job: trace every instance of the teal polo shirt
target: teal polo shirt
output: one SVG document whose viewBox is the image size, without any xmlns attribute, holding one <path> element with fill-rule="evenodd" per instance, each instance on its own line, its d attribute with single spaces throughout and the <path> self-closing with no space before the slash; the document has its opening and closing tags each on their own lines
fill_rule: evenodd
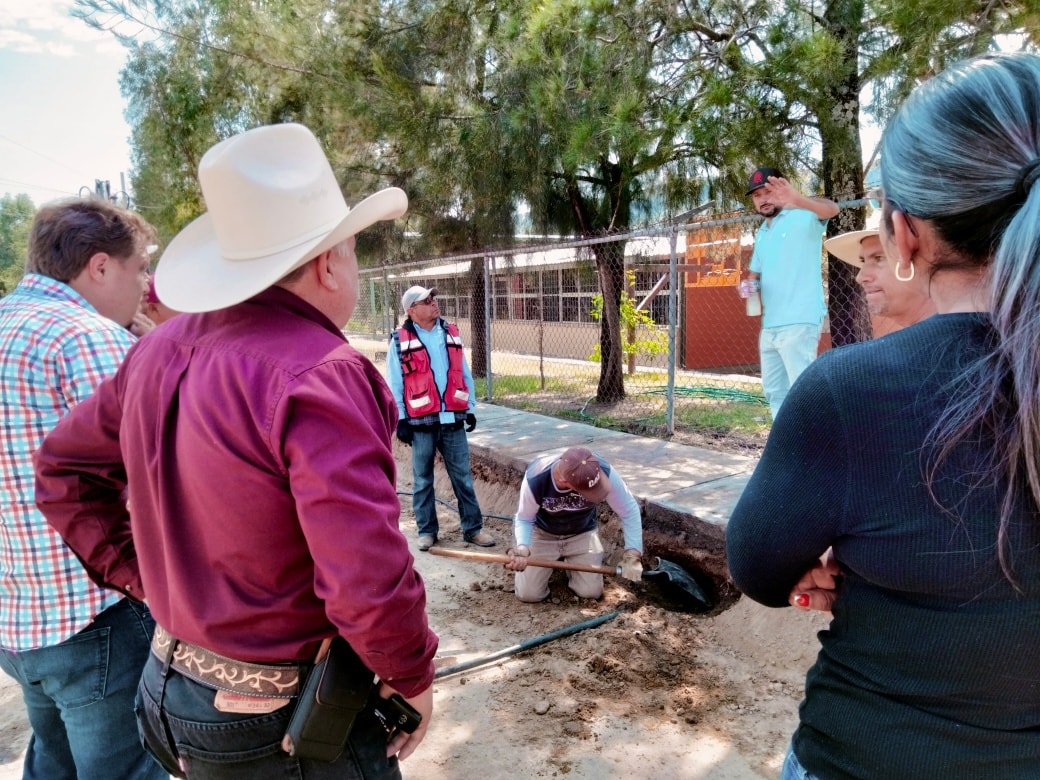
<svg viewBox="0 0 1040 780">
<path fill-rule="evenodd" d="M 822 281 L 822 242 L 827 220 L 819 218 L 810 210 L 785 208 L 769 221 L 764 221 L 756 234 L 750 269 L 760 275 L 763 312 L 762 327 L 767 328 L 803 324 L 820 326 L 826 313 Z"/>
</svg>

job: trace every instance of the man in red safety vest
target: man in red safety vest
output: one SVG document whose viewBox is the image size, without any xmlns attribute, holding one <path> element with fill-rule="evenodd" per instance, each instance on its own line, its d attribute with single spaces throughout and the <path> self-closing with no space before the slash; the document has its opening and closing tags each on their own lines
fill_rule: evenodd
<svg viewBox="0 0 1040 780">
<path fill-rule="evenodd" d="M 437 542 L 439 532 L 434 485 L 434 462 L 436 451 L 441 453 L 457 500 L 463 537 L 466 542 L 484 547 L 494 546 L 496 540 L 483 529 L 483 517 L 474 491 L 466 433 L 476 427 L 474 385 L 457 326 L 442 319 L 436 299 L 437 289 L 415 285 L 402 295 L 402 306 L 406 315 L 405 323 L 391 336 L 387 364 L 388 381 L 398 406 L 397 438 L 412 449 L 413 481 L 413 508 L 418 528 L 418 549 L 425 552 Z"/>
</svg>

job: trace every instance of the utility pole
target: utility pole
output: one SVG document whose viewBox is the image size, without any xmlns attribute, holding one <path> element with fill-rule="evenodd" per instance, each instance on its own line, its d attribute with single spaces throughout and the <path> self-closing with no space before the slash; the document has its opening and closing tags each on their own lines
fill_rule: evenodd
<svg viewBox="0 0 1040 780">
<path fill-rule="evenodd" d="M 111 188 L 111 184 L 109 180 L 95 179 L 93 192 L 86 186 L 80 188 L 80 197 L 84 196 L 85 190 L 88 197 L 95 197 L 105 199 L 129 209 L 131 204 L 129 195 L 125 189 L 125 173 L 120 171 L 120 188 L 117 192 L 113 194 Z"/>
</svg>

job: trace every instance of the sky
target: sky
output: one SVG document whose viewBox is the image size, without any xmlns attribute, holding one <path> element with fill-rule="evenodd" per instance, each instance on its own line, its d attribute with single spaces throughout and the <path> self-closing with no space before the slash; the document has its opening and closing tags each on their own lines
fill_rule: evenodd
<svg viewBox="0 0 1040 780">
<path fill-rule="evenodd" d="M 96 178 L 109 181 L 113 195 L 122 189 L 120 176 L 129 188 L 130 153 L 129 128 L 123 116 L 126 104 L 119 91 L 119 72 L 126 60 L 126 51 L 110 33 L 99 32 L 69 14 L 73 0 L 0 0 L 0 195 L 27 193 L 37 206 L 55 198 L 78 194 L 84 186 L 93 191 Z"/>
</svg>

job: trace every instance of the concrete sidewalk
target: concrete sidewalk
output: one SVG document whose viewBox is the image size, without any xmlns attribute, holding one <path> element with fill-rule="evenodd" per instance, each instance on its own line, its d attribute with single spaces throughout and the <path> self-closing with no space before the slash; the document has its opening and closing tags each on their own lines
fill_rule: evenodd
<svg viewBox="0 0 1040 780">
<path fill-rule="evenodd" d="M 572 445 L 585 446 L 605 458 L 621 475 L 643 508 L 644 520 L 659 517 L 680 519 L 684 525 L 701 526 L 700 532 L 717 539 L 721 537 L 731 512 L 757 462 L 757 457 L 673 443 L 480 402 L 475 410 L 479 426 L 468 436 L 472 457 L 515 469 L 521 476 L 529 462 L 539 455 L 561 452 Z"/>
</svg>

